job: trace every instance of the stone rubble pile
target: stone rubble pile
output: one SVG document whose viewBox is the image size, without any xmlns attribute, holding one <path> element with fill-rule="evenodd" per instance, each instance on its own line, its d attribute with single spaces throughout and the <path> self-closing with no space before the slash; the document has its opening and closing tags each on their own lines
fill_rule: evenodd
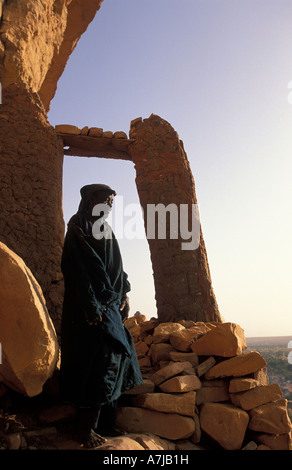
<svg viewBox="0 0 292 470">
<path fill-rule="evenodd" d="M 147 320 L 145 316 L 138 313 L 126 321 L 126 325 L 132 335 L 144 383 L 125 393 L 124 400 L 118 410 L 117 427 L 129 433 L 151 433 L 170 443 L 187 441 L 191 444 L 200 445 L 207 440 L 218 447 L 227 450 L 292 450 L 292 428 L 287 409 L 287 403 L 278 384 L 269 384 L 265 359 L 256 351 L 245 351 L 247 347 L 244 332 L 239 325 L 232 323 L 201 322 L 183 321 L 176 323 L 160 323 L 154 318 Z"/>
</svg>

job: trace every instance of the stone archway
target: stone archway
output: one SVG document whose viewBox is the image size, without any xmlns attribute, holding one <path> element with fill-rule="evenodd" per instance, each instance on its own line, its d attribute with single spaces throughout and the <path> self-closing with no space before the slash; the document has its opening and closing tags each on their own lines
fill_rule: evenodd
<svg viewBox="0 0 292 470">
<path fill-rule="evenodd" d="M 130 139 L 120 133 L 110 133 L 95 132 L 96 137 L 92 137 L 95 131 L 85 128 L 81 130 L 73 126 L 55 126 L 63 142 L 65 155 L 124 159 L 133 161 L 136 172 L 136 183 L 141 205 L 146 216 L 147 206 L 162 204 L 166 206 L 173 204 L 178 207 L 182 204 L 189 207 L 197 203 L 194 180 L 183 144 L 176 132 L 169 123 L 158 116 L 152 115 L 147 119 L 143 120 L 139 118 L 131 122 Z M 183 319 L 197 321 L 223 321 L 219 311 L 213 290 L 204 239 L 201 230 L 199 246 L 195 249 L 182 250 L 183 237 L 172 238 L 168 235 L 164 238 L 148 238 L 153 271 L 158 318 L 162 322 L 178 321 Z M 148 221 L 145 217 L 145 229 L 148 234 Z"/>
</svg>

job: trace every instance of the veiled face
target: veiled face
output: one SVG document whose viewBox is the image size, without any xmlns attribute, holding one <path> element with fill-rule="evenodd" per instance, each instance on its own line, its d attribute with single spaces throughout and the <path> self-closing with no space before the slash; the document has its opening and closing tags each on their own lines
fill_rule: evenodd
<svg viewBox="0 0 292 470">
<path fill-rule="evenodd" d="M 92 213 L 92 208 L 98 204 L 105 204 L 112 208 L 114 199 L 114 195 L 109 193 L 108 191 L 97 191 L 90 196 L 89 207 L 89 212 Z"/>
</svg>

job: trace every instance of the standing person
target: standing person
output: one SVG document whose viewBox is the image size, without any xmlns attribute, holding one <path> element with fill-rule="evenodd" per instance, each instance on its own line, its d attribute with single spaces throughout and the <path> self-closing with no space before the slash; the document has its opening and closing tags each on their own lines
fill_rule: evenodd
<svg viewBox="0 0 292 470">
<path fill-rule="evenodd" d="M 64 277 L 65 288 L 61 332 L 61 355 L 60 388 L 63 401 L 76 406 L 76 417 L 77 437 L 86 448 L 103 444 L 106 440 L 96 432 L 100 415 L 106 407 L 112 410 L 112 429 L 114 426 L 116 401 L 123 392 L 143 382 L 141 375 L 131 334 L 123 324 L 123 320 L 128 317 L 129 305 L 127 294 L 130 290 L 128 277 L 124 270 L 118 243 L 109 225 L 105 219 L 106 214 L 92 215 L 93 209 L 97 204 L 102 204 L 104 213 L 111 209 L 116 192 L 106 185 L 96 184 L 81 187 L 81 200 L 78 211 L 69 221 L 64 246 L 61 266 Z M 97 223 L 96 234 L 93 230 Z"/>
</svg>

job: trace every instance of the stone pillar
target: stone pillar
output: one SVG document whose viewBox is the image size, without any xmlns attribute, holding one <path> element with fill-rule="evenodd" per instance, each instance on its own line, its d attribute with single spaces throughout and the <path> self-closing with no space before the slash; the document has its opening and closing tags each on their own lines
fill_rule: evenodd
<svg viewBox="0 0 292 470">
<path fill-rule="evenodd" d="M 161 322 L 169 322 L 182 320 L 205 321 L 223 321 L 218 308 L 212 285 L 204 240 L 201 232 L 199 247 L 194 250 L 182 250 L 182 241 L 178 233 L 178 238 L 170 239 L 168 234 L 167 239 L 148 239 L 153 270 L 158 317 Z M 144 212 L 146 235 L 148 230 L 147 217 L 147 204 L 162 204 L 166 207 L 170 204 L 174 204 L 179 208 L 181 204 L 187 204 L 190 209 L 193 204 L 197 204 L 194 182 L 188 159 L 178 135 L 169 123 L 155 115 L 151 115 L 147 120 L 138 119 L 131 122 L 130 137 L 135 140 L 131 147 L 131 152 L 136 171 L 136 183 L 141 205 Z"/>
<path fill-rule="evenodd" d="M 63 148 L 62 140 L 57 135 L 53 127 L 48 123 L 45 111 L 37 94 L 31 92 L 23 85 L 9 85 L 3 92 L 3 99 L 0 108 L 0 169 L 1 174 L 0 183 L 0 241 L 4 243 L 13 251 L 22 258 L 34 275 L 43 290 L 49 312 L 58 331 L 58 321 L 62 304 L 62 277 L 60 271 L 60 265 L 64 235 L 64 225 L 62 209 L 62 182 Z"/>
</svg>

